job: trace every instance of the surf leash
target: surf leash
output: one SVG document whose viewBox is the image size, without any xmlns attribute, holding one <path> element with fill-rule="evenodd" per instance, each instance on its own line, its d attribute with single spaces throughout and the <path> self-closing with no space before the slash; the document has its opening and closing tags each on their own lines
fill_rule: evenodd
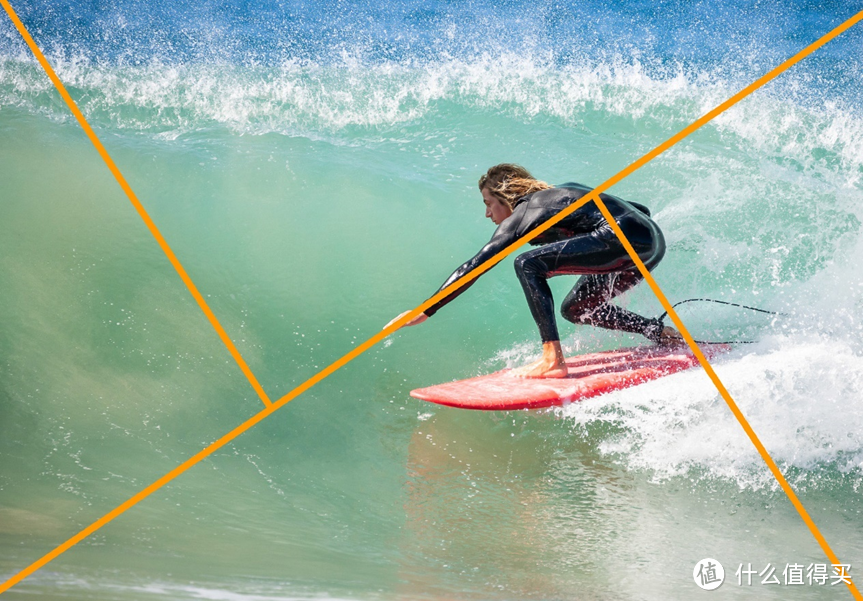
<svg viewBox="0 0 863 601">
<path fill-rule="evenodd" d="M 720 300 L 707 298 L 694 298 L 684 300 L 672 305 L 672 309 L 680 305 L 691 302 L 710 302 L 732 306 L 772 315 L 786 316 L 790 315 L 782 312 L 768 310 Z M 708 341 L 694 340 L 699 344 L 753 344 L 757 341 L 747 340 L 749 341 Z M 661 315 L 657 319 L 664 322 L 665 317 L 668 315 L 668 310 Z"/>
</svg>

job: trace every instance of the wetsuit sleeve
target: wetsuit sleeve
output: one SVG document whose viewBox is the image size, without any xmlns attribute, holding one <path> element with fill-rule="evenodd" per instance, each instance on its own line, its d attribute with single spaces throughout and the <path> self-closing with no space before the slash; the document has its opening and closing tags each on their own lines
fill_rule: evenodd
<svg viewBox="0 0 863 601">
<path fill-rule="evenodd" d="M 518 238 L 517 233 L 524 214 L 523 207 L 518 207 L 515 212 L 498 227 L 490 241 L 472 258 L 463 264 L 451 274 L 438 290 L 438 292 L 457 280 L 501 251 Z M 424 311 L 427 316 L 431 316 L 466 290 L 477 280 L 475 278 L 469 282 L 463 285 Z"/>
</svg>

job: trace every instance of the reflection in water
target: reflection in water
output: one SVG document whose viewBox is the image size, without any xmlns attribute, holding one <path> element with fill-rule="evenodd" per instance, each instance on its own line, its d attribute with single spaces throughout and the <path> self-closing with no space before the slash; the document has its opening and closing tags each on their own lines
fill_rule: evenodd
<svg viewBox="0 0 863 601">
<path fill-rule="evenodd" d="M 630 486 L 624 473 L 601 461 L 580 437 L 566 437 L 565 444 L 547 439 L 537 425 L 566 429 L 562 422 L 553 423 L 552 415 L 533 412 L 482 414 L 443 408 L 416 428 L 409 445 L 405 503 L 406 526 L 403 541 L 402 594 L 419 598 L 430 595 L 436 598 L 487 598 L 490 591 L 499 590 L 502 597 L 553 598 L 580 591 L 580 598 L 599 598 L 597 590 L 611 590 L 605 557 L 620 546 L 632 526 L 633 512 L 627 505 Z"/>
</svg>

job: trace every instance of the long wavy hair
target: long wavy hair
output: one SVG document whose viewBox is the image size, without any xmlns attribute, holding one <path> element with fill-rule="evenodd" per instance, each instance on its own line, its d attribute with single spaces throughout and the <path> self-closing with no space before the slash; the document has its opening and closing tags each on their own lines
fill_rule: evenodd
<svg viewBox="0 0 863 601">
<path fill-rule="evenodd" d="M 480 178 L 478 183 L 480 191 L 487 188 L 493 196 L 513 209 L 519 199 L 531 193 L 553 187 L 547 183 L 534 178 L 526 168 L 516 164 L 504 163 L 493 166 Z"/>
</svg>

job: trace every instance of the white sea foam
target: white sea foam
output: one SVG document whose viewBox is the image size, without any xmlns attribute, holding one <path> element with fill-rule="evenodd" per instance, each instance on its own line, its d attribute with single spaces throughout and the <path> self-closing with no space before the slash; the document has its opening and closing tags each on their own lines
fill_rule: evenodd
<svg viewBox="0 0 863 601">
<path fill-rule="evenodd" d="M 829 466 L 857 482 L 863 479 L 863 407 L 858 400 L 863 396 L 863 356 L 857 347 L 816 335 L 802 336 L 773 336 L 754 346 L 713 361 L 716 371 L 765 447 L 782 469 L 795 468 L 792 480 L 816 486 L 820 468 Z M 776 485 L 750 439 L 702 370 L 697 369 L 560 409 L 558 413 L 586 432 L 604 424 L 614 425 L 612 434 L 605 428 L 597 429 L 599 451 L 616 456 L 629 467 L 648 470 L 659 480 L 680 476 L 732 479 L 742 487 L 757 488 Z"/>
<path fill-rule="evenodd" d="M 557 119 L 566 127 L 593 129 L 612 117 L 624 118 L 630 127 L 677 131 L 737 91 L 741 84 L 711 72 L 689 71 L 678 65 L 648 68 L 636 59 L 617 59 L 610 62 L 556 64 L 552 56 L 539 53 L 486 53 L 470 59 L 445 57 L 434 60 L 414 60 L 368 63 L 344 51 L 339 59 L 325 64 L 308 61 L 287 61 L 276 67 L 254 67 L 225 64 L 164 64 L 158 61 L 144 66 L 94 64 L 80 56 L 51 56 L 56 72 L 78 100 L 86 116 L 101 125 L 130 131 L 183 133 L 219 125 L 240 133 L 283 133 L 291 135 L 356 127 L 365 128 L 388 127 L 431 117 L 442 101 L 482 110 L 504 111 L 522 119 Z M 863 163 L 863 119 L 835 99 L 814 105 L 781 90 L 797 88 L 793 80 L 782 89 L 758 93 L 717 118 L 707 129 L 719 133 L 721 145 L 783 158 L 789 168 L 789 177 L 821 177 L 824 172 L 842 172 L 846 187 L 858 184 Z M 33 59 L 9 55 L 0 57 L 0 105 L 14 105 L 68 119 L 66 109 L 56 102 L 51 86 Z"/>
</svg>

